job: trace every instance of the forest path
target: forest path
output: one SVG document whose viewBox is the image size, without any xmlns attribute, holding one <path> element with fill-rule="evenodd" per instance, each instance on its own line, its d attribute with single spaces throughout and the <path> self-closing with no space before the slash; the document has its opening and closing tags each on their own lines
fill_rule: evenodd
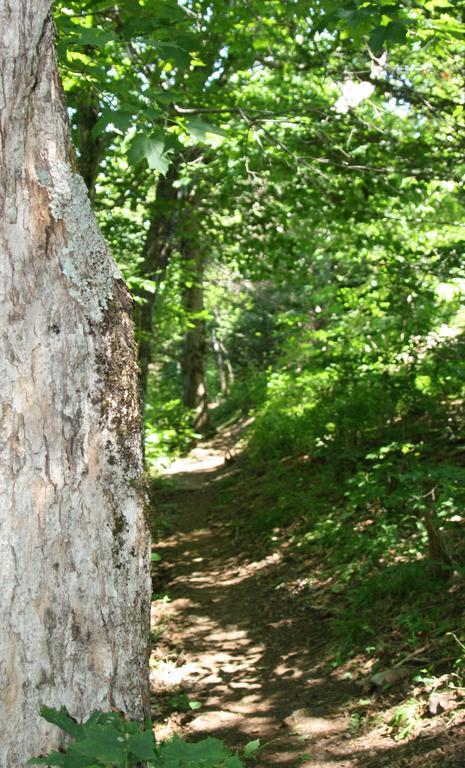
<svg viewBox="0 0 465 768">
<path fill-rule="evenodd" d="M 258 540 L 238 543 L 221 497 L 224 481 L 240 496 L 241 466 L 240 454 L 230 462 L 224 460 L 240 438 L 240 428 L 235 428 L 196 448 L 189 457 L 173 464 L 165 474 L 173 479 L 172 487 L 159 491 L 157 516 L 169 519 L 169 533 L 162 534 L 155 548 L 162 558 L 158 568 L 159 588 L 166 596 L 153 601 L 153 651 L 151 661 L 151 678 L 154 716 L 158 738 L 170 737 L 173 731 L 194 739 L 210 736 L 222 737 L 231 748 L 240 748 L 258 737 L 265 746 L 258 756 L 255 768 L 349 768 L 394 765 L 394 744 L 386 735 L 386 726 L 371 729 L 369 734 L 357 731 L 350 717 L 364 693 L 342 670 L 331 670 L 327 612 L 289 597 L 289 586 L 303 576 L 302 567 L 283 548 L 268 554 Z M 412 765 L 408 759 L 395 765 Z"/>
</svg>

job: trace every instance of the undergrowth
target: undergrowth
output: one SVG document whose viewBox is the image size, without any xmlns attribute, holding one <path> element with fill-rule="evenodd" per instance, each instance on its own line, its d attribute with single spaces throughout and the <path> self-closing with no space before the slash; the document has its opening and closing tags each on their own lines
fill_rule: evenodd
<svg viewBox="0 0 465 768">
<path fill-rule="evenodd" d="M 331 598 L 331 632 L 340 660 L 362 651 L 382 659 L 427 644 L 433 657 L 456 652 L 448 632 L 464 637 L 465 626 L 461 612 L 465 570 L 465 544 L 463 538 L 465 495 L 465 457 L 463 401 L 463 364 L 457 353 L 463 344 L 454 342 L 447 355 L 443 348 L 438 354 L 454 374 L 445 378 L 434 356 L 426 356 L 415 366 L 359 366 L 329 365 L 325 370 L 311 369 L 271 374 L 265 403 L 259 406 L 243 468 L 248 477 L 243 486 L 239 507 L 247 509 L 247 516 L 238 508 L 236 489 L 223 485 L 223 502 L 234 509 L 235 527 L 247 536 L 258 535 L 272 546 L 290 545 L 300 559 L 308 562 L 308 578 L 314 590 L 319 584 Z"/>
<path fill-rule="evenodd" d="M 64 708 L 58 710 L 43 706 L 40 713 L 48 722 L 57 726 L 74 740 L 61 751 L 54 751 L 44 757 L 33 758 L 27 762 L 31 765 L 58 766 L 62 768 L 137 768 L 209 768 L 244 768 L 244 763 L 237 754 L 233 754 L 220 739 L 207 738 L 197 742 L 188 742 L 175 735 L 170 741 L 155 743 L 150 721 L 142 727 L 139 723 L 127 720 L 118 712 L 94 712 L 85 723 L 79 723 L 69 715 Z M 253 757 L 260 749 L 259 739 L 247 744 L 244 749 L 244 757 Z"/>
</svg>

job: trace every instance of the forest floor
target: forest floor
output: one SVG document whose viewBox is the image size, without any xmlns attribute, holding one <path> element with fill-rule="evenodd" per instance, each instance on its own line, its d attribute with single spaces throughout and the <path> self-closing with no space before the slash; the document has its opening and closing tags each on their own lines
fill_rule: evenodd
<svg viewBox="0 0 465 768">
<path fill-rule="evenodd" d="M 223 431 L 208 443 L 200 444 L 189 456 L 172 464 L 155 493 L 158 519 L 157 563 L 153 607 L 151 674 L 153 716 L 158 738 L 167 738 L 175 732 L 192 739 L 213 736 L 223 738 L 230 747 L 240 749 L 258 737 L 264 746 L 257 756 L 255 768 L 371 768 L 387 766 L 394 768 L 435 768 L 463 766 L 465 751 L 463 708 L 430 694 L 427 717 L 415 697 L 406 702 L 393 686 L 387 690 L 373 689 L 370 661 L 362 656 L 336 666 L 328 623 L 337 592 L 322 601 L 321 597 L 298 599 L 311 565 L 283 544 L 270 551 L 259 538 L 240 536 L 222 499 L 222 485 L 226 481 L 240 503 L 242 492 L 252 477 L 243 474 L 240 451 L 241 425 Z"/>
</svg>

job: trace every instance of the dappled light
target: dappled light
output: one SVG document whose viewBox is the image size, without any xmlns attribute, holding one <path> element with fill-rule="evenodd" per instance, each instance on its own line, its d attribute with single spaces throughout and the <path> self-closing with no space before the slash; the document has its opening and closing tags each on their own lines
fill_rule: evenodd
<svg viewBox="0 0 465 768">
<path fill-rule="evenodd" d="M 0 263 L 3 322 L 2 448 L 0 495 L 2 581 L 0 657 L 0 768 L 36 764 L 72 768 L 451 768 L 462 765 L 465 746 L 465 103 L 464 90 L 465 0 L 45 0 L 0 1 Z"/>
<path fill-rule="evenodd" d="M 173 733 L 183 733 L 195 738 L 216 734 L 237 747 L 259 737 L 264 745 L 257 766 L 344 768 L 352 766 L 404 765 L 402 761 L 422 752 L 414 736 L 408 747 L 395 743 L 389 722 L 395 715 L 395 702 L 386 703 L 383 715 L 369 683 L 371 664 L 356 673 L 352 664 L 333 664 L 335 648 L 329 620 L 334 607 L 322 602 L 321 585 L 309 593 L 315 597 L 302 603 L 289 595 L 304 595 L 309 579 L 298 578 L 297 561 L 289 560 L 288 542 L 279 537 L 271 550 L 258 541 L 230 540 L 234 532 L 224 506 L 223 490 L 234 482 L 245 526 L 251 488 L 245 490 L 223 460 L 241 433 L 224 438 L 224 434 L 196 448 L 188 457 L 174 461 L 165 476 L 171 485 L 161 489 L 161 513 L 165 504 L 170 508 L 171 530 L 157 541 L 156 550 L 161 558 L 156 583 L 166 592 L 152 603 L 152 619 L 155 641 L 151 659 L 151 683 L 156 731 L 160 739 L 170 738 Z M 435 730 L 430 734 L 440 753 L 441 738 Z"/>
</svg>

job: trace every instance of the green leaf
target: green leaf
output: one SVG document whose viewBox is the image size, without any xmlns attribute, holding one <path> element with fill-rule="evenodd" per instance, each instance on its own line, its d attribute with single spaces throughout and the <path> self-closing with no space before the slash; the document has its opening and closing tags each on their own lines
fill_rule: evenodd
<svg viewBox="0 0 465 768">
<path fill-rule="evenodd" d="M 128 154 L 128 158 L 131 163 L 136 164 L 146 159 L 149 169 L 159 171 L 164 176 L 169 168 L 170 160 L 169 156 L 170 150 L 165 151 L 165 144 L 164 137 L 159 133 L 148 136 L 139 133 L 133 140 Z"/>
<path fill-rule="evenodd" d="M 31 758 L 27 764 L 33 765 L 57 766 L 60 768 L 93 768 L 95 765 L 95 758 L 91 758 L 67 753 L 54 752 L 44 758 Z"/>
<path fill-rule="evenodd" d="M 385 40 L 393 43 L 400 44 L 404 43 L 406 39 L 407 31 L 406 25 L 401 22 L 397 21 L 392 21 L 386 26 Z"/>
<path fill-rule="evenodd" d="M 173 183 L 173 187 L 177 189 L 189 186 L 190 183 L 191 185 L 192 180 L 191 178 L 186 176 L 180 179 L 176 179 Z"/>
<path fill-rule="evenodd" d="M 244 768 L 244 764 L 237 755 L 233 755 L 226 759 L 224 763 L 224 768 Z"/>
<path fill-rule="evenodd" d="M 105 725 L 95 725 L 88 729 L 85 738 L 70 744 L 69 753 L 75 755 L 83 755 L 90 758 L 97 759 L 103 762 L 114 763 L 121 765 L 125 759 L 127 754 L 127 738 L 111 724 Z"/>
<path fill-rule="evenodd" d="M 173 60 L 178 67 L 184 68 L 189 66 L 191 59 L 189 52 L 180 46 L 175 44 L 157 41 L 153 41 L 154 48 L 159 50 L 162 56 Z"/>
<path fill-rule="evenodd" d="M 69 715 L 66 709 L 62 706 L 59 710 L 45 706 L 40 707 L 40 715 L 48 722 L 57 726 L 67 733 L 75 737 L 78 737 L 83 734 L 83 726 L 81 725 Z"/>
<path fill-rule="evenodd" d="M 206 142 L 209 134 L 211 135 L 224 137 L 226 135 L 223 130 L 203 121 L 199 118 L 195 117 L 187 121 L 186 128 L 189 134 L 195 139 L 200 142 Z"/>
<path fill-rule="evenodd" d="M 113 110 L 109 108 L 105 108 L 96 123 L 92 131 L 92 135 L 95 137 L 103 133 L 106 128 L 109 124 L 113 124 L 116 129 L 123 133 L 127 131 L 131 124 L 133 119 L 133 115 L 127 111 L 121 110 Z"/>
<path fill-rule="evenodd" d="M 176 735 L 171 741 L 165 744 L 161 745 L 162 762 L 163 768 L 184 768 L 184 764 L 206 768 L 217 768 L 230 756 L 229 752 L 222 741 L 212 738 L 208 738 L 196 743 L 189 743 L 185 742 Z"/>
<path fill-rule="evenodd" d="M 269 39 L 265 37 L 266 38 L 254 38 L 252 42 L 253 48 L 256 50 L 268 50 L 270 47 L 270 43 Z"/>
<path fill-rule="evenodd" d="M 259 750 L 261 746 L 260 738 L 247 743 L 244 748 L 244 756 L 247 758 L 254 756 Z"/>
<path fill-rule="evenodd" d="M 128 743 L 129 749 L 137 758 L 146 761 L 156 759 L 155 739 L 151 730 L 146 731 L 132 735 Z"/>
<path fill-rule="evenodd" d="M 450 8 L 451 4 L 450 0 L 430 0 L 425 3 L 425 8 L 431 12 L 435 12 L 437 8 Z"/>
<path fill-rule="evenodd" d="M 128 287 L 132 290 L 138 289 L 147 292 L 145 293 L 156 294 L 156 289 L 157 283 L 153 280 L 147 278 L 143 278 L 136 275 L 133 275 L 126 280 Z M 154 559 L 152 556 L 152 560 Z"/>
<path fill-rule="evenodd" d="M 80 47 L 89 45 L 98 48 L 103 48 L 114 38 L 111 32 L 93 27 L 80 27 L 76 38 Z"/>
<path fill-rule="evenodd" d="M 113 35 L 111 31 L 98 28 L 99 27 L 91 27 L 83 26 L 78 22 L 73 21 L 61 15 L 57 16 L 57 26 L 62 43 L 64 43 L 68 49 L 73 48 L 79 51 L 87 46 L 91 46 L 95 48 L 103 49 L 109 42 L 113 40 Z"/>
<path fill-rule="evenodd" d="M 379 52 L 381 49 L 385 40 L 386 34 L 386 26 L 380 26 L 375 27 L 370 36 L 369 41 L 371 47 L 375 52 Z"/>
</svg>

